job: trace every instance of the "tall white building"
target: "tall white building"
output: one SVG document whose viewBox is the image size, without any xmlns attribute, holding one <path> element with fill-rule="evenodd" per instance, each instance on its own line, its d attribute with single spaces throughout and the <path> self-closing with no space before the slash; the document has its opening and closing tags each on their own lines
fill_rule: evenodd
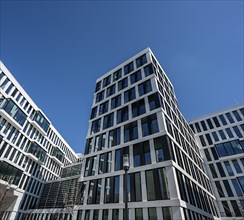
<svg viewBox="0 0 244 220">
<path fill-rule="evenodd" d="M 199 148 L 192 130 L 179 110 L 173 87 L 151 50 L 147 48 L 121 64 L 104 75 L 97 80 L 91 112 L 85 152 L 80 179 L 85 188 L 82 200 L 83 204 L 77 207 L 77 220 L 111 220 L 124 219 L 124 184 L 123 155 L 129 154 L 130 167 L 128 173 L 129 219 L 160 220 L 201 220 L 219 219 L 215 198 L 213 194 L 208 176 L 205 172 L 204 164 Z"/>
<path fill-rule="evenodd" d="M 26 210 L 33 208 L 37 205 L 43 185 L 47 181 L 57 179 L 60 175 L 61 171 L 64 166 L 77 161 L 78 157 L 72 149 L 54 127 L 45 115 L 24 90 L 5 66 L 0 61 L 0 219 L 20 220 L 24 218 Z"/>
<path fill-rule="evenodd" d="M 220 212 L 222 220 L 234 219 L 243 220 L 244 214 L 244 105 L 240 105 L 235 107 L 222 111 L 202 117 L 190 122 L 191 127 L 197 136 L 198 141 L 201 146 L 201 152 L 205 160 L 207 167 L 207 171 L 213 187 L 214 193 L 217 199 L 217 202 Z"/>
</svg>

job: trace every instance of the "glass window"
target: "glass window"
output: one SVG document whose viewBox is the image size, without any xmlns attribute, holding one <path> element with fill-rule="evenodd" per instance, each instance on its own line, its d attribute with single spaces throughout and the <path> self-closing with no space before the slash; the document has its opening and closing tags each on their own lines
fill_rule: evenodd
<svg viewBox="0 0 244 220">
<path fill-rule="evenodd" d="M 242 153 L 244 152 L 244 150 L 243 145 L 242 147 L 238 140 L 235 140 L 230 142 L 233 148 L 235 153 L 237 154 Z"/>
<path fill-rule="evenodd" d="M 95 208 L 93 216 L 93 220 L 99 220 L 99 211 L 100 210 L 96 209 Z M 79 220 L 81 220 L 81 216 L 80 219 L 76 219 Z"/>
<path fill-rule="evenodd" d="M 92 119 L 96 117 L 97 113 L 97 106 L 93 108 L 92 109 L 90 119 Z"/>
<path fill-rule="evenodd" d="M 216 163 L 216 164 L 221 177 L 225 177 L 226 176 L 221 163 L 220 162 Z"/>
<path fill-rule="evenodd" d="M 100 103 L 99 110 L 99 115 L 103 114 L 108 112 L 108 106 L 109 102 L 107 101 L 105 102 L 101 104 Z"/>
<path fill-rule="evenodd" d="M 154 144 L 156 157 L 156 161 L 159 162 L 173 159 L 173 147 L 170 140 L 167 136 L 163 136 L 154 139 Z"/>
<path fill-rule="evenodd" d="M 109 147 L 112 147 L 120 144 L 120 132 L 121 134 L 120 128 L 116 128 L 118 129 L 111 130 L 109 133 Z"/>
<path fill-rule="evenodd" d="M 113 209 L 112 212 L 112 220 L 119 220 L 119 209 Z"/>
<path fill-rule="evenodd" d="M 126 75 L 134 70 L 133 62 L 130 63 L 125 66 L 124 67 L 124 75 Z"/>
<path fill-rule="evenodd" d="M 199 132 L 200 134 L 201 130 L 201 129 L 198 122 L 196 122 L 195 125 L 197 132 Z"/>
<path fill-rule="evenodd" d="M 128 106 L 127 106 L 123 108 L 118 110 L 117 113 L 117 124 L 121 123 L 128 120 L 129 116 L 128 110 Z"/>
<path fill-rule="evenodd" d="M 127 77 L 123 79 L 118 82 L 118 91 L 119 91 L 127 87 L 128 85 L 128 77 Z"/>
<path fill-rule="evenodd" d="M 119 95 L 111 99 L 111 110 L 120 106 L 121 104 L 121 95 Z"/>
<path fill-rule="evenodd" d="M 96 133 L 100 131 L 101 119 L 99 119 L 92 122 L 91 130 L 91 133 L 89 134 L 93 134 Z"/>
<path fill-rule="evenodd" d="M 211 161 L 211 157 L 209 152 L 208 149 L 204 149 L 204 152 L 206 157 L 208 161 Z"/>
<path fill-rule="evenodd" d="M 136 121 L 134 122 L 133 122 L 129 124 L 125 125 L 124 130 L 124 142 L 126 142 L 134 140 L 138 138 L 138 130 L 137 121 Z"/>
<path fill-rule="evenodd" d="M 219 130 L 219 134 L 220 134 L 222 140 L 225 140 L 226 138 L 225 134 L 224 134 L 223 130 Z"/>
<path fill-rule="evenodd" d="M 234 123 L 234 121 L 230 113 L 226 113 L 226 115 L 230 123 Z"/>
<path fill-rule="evenodd" d="M 115 171 L 122 170 L 123 168 L 123 155 L 128 154 L 129 156 L 129 149 L 128 147 L 124 147 L 124 148 L 119 149 L 115 151 Z"/>
<path fill-rule="evenodd" d="M 239 110 L 242 114 L 244 118 L 244 108 L 239 109 Z"/>
<path fill-rule="evenodd" d="M 228 134 L 229 138 L 233 138 L 234 136 L 230 128 L 227 128 L 225 129 L 227 134 Z"/>
<path fill-rule="evenodd" d="M 126 103 L 130 101 L 131 101 L 136 98 L 135 89 L 136 88 L 132 88 L 124 92 L 124 103 Z"/>
<path fill-rule="evenodd" d="M 217 117 L 213 117 L 213 121 L 214 121 L 216 127 L 220 127 L 219 121 L 218 121 Z"/>
<path fill-rule="evenodd" d="M 156 208 L 152 207 L 154 208 L 148 208 L 148 216 L 149 220 L 157 220 L 157 215 Z"/>
<path fill-rule="evenodd" d="M 144 71 L 145 77 L 146 77 L 154 73 L 155 73 L 155 69 L 153 65 L 151 64 L 148 65 L 144 67 Z"/>
<path fill-rule="evenodd" d="M 224 163 L 228 174 L 229 176 L 233 176 L 234 174 L 230 164 L 229 161 L 225 161 Z"/>
<path fill-rule="evenodd" d="M 107 88 L 107 97 L 111 96 L 111 95 L 115 94 L 115 84 Z"/>
<path fill-rule="evenodd" d="M 141 179 L 140 172 L 136 172 L 138 173 L 133 173 L 129 174 L 127 179 L 128 189 L 127 187 L 128 193 L 128 201 L 131 202 L 135 202 L 142 201 L 141 186 Z"/>
<path fill-rule="evenodd" d="M 138 85 L 139 93 L 140 97 L 141 96 L 153 90 L 152 89 L 152 88 L 150 79 Z"/>
<path fill-rule="evenodd" d="M 212 132 L 213 137 L 215 141 L 215 142 L 219 141 L 219 140 L 218 136 L 216 132 Z"/>
<path fill-rule="evenodd" d="M 111 75 L 109 75 L 109 76 L 103 79 L 103 88 L 107 86 L 111 83 Z"/>
<path fill-rule="evenodd" d="M 153 134 L 158 132 L 159 131 L 158 126 L 157 118 L 156 114 L 152 114 L 154 115 L 151 115 L 142 119 L 141 121 L 142 123 L 142 135 L 145 136 Z"/>
<path fill-rule="evenodd" d="M 143 215 L 142 208 L 136 208 L 135 211 L 135 219 L 142 220 L 143 219 Z"/>
<path fill-rule="evenodd" d="M 239 164 L 237 160 L 232 160 L 232 162 L 234 166 L 237 173 L 243 173 Z"/>
<path fill-rule="evenodd" d="M 148 97 L 149 106 L 151 111 L 155 109 L 160 107 L 161 106 L 158 93 L 154 93 L 156 94 L 153 94 L 149 96 Z"/>
<path fill-rule="evenodd" d="M 212 145 L 213 143 L 211 138 L 209 134 L 206 134 L 206 137 L 209 145 Z"/>
<path fill-rule="evenodd" d="M 150 150 L 149 141 L 146 141 L 133 145 L 133 153 L 134 163 L 134 167 L 150 164 L 151 163 L 151 159 Z"/>
<path fill-rule="evenodd" d="M 172 218 L 171 209 L 170 207 L 163 207 L 162 209 L 163 215 L 163 219 L 170 220 L 174 219 Z"/>
<path fill-rule="evenodd" d="M 97 92 L 96 99 L 96 103 L 99 102 L 104 99 L 104 91 L 106 90 L 104 90 L 102 91 L 98 93 Z"/>
<path fill-rule="evenodd" d="M 138 101 L 133 103 L 132 106 L 132 116 L 133 118 L 143 114 L 146 112 L 145 106 L 145 102 L 144 99 L 142 99 Z"/>
<path fill-rule="evenodd" d="M 210 119 L 207 119 L 207 123 L 210 129 L 213 129 L 214 128 L 212 123 Z"/>
<path fill-rule="evenodd" d="M 131 84 L 133 84 L 137 82 L 142 79 L 141 72 L 140 70 L 130 75 L 130 80 Z"/>
<path fill-rule="evenodd" d="M 103 129 L 106 129 L 112 126 L 113 126 L 114 122 L 114 113 L 111 113 L 109 114 L 105 116 L 104 115 L 103 125 Z"/>
<path fill-rule="evenodd" d="M 239 138 L 242 138 L 243 136 L 240 131 L 238 127 L 236 126 L 233 127 L 233 128 L 236 134 Z"/>
<path fill-rule="evenodd" d="M 237 121 L 241 121 L 242 120 L 238 112 L 236 110 L 232 112 L 235 117 Z"/>
<path fill-rule="evenodd" d="M 219 181 L 215 181 L 215 184 L 220 197 L 225 197 L 222 187 Z"/>
<path fill-rule="evenodd" d="M 117 70 L 117 71 L 113 73 L 113 82 L 114 82 L 122 77 L 122 69 L 121 69 Z"/>
<path fill-rule="evenodd" d="M 241 187 L 244 193 L 244 176 L 241 177 L 239 177 L 237 178 Z"/>
<path fill-rule="evenodd" d="M 213 178 L 218 178 L 218 177 L 217 173 L 213 164 L 209 164 L 209 165 Z"/>
<path fill-rule="evenodd" d="M 222 201 L 222 205 L 224 209 L 226 216 L 227 217 L 231 217 L 232 216 L 231 211 L 228 205 L 227 201 Z"/>
<path fill-rule="evenodd" d="M 202 126 L 204 131 L 208 130 L 207 129 L 205 122 L 206 121 L 202 121 L 200 122 Z"/>
<path fill-rule="evenodd" d="M 223 183 L 225 187 L 227 193 L 229 197 L 233 197 L 234 196 L 230 186 L 228 180 L 223 180 Z"/>
<path fill-rule="evenodd" d="M 235 200 L 231 200 L 233 201 L 230 201 L 234 211 L 235 215 L 235 216 L 240 217 L 242 216 L 241 212 L 238 206 L 236 201 Z"/>
<path fill-rule="evenodd" d="M 224 116 L 223 115 L 219 115 L 219 117 L 223 125 L 227 125 L 227 123 Z"/>
<path fill-rule="evenodd" d="M 98 82 L 97 82 L 95 91 L 97 92 L 98 91 L 101 89 L 101 81 L 100 81 Z"/>
<path fill-rule="evenodd" d="M 237 180 L 235 179 L 231 179 L 232 183 L 232 185 L 233 185 L 236 192 L 237 196 L 243 196 L 243 193 L 241 188 Z"/>
<path fill-rule="evenodd" d="M 203 147 L 206 146 L 206 143 L 203 136 L 201 135 L 200 134 L 199 138 Z"/>
<path fill-rule="evenodd" d="M 140 67 L 147 63 L 147 61 L 146 54 L 145 54 L 140 57 L 136 59 L 136 65 L 138 69 Z"/>
</svg>

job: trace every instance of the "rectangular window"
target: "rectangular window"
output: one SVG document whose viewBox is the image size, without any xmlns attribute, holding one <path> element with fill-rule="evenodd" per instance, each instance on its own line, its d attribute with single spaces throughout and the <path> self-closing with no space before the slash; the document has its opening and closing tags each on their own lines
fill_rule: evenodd
<svg viewBox="0 0 244 220">
<path fill-rule="evenodd" d="M 152 92 L 152 88 L 150 79 L 138 85 L 139 95 L 141 96 L 150 92 L 151 90 Z"/>
<path fill-rule="evenodd" d="M 129 149 L 128 147 L 124 147 L 124 148 L 119 149 L 115 151 L 115 171 L 122 170 L 123 168 L 123 155 L 128 154 L 129 156 Z"/>
<path fill-rule="evenodd" d="M 129 124 L 125 125 L 124 130 L 124 142 L 126 142 L 134 140 L 138 138 L 138 130 L 137 121 L 136 121 L 134 122 L 133 122 Z"/>
<path fill-rule="evenodd" d="M 104 99 L 104 92 L 105 94 L 104 90 L 102 91 L 98 93 L 97 92 L 96 99 L 96 103 L 99 102 Z"/>
<path fill-rule="evenodd" d="M 153 134 L 158 132 L 159 131 L 158 126 L 157 118 L 156 114 L 152 114 L 154 115 L 151 115 L 142 119 L 141 121 L 142 125 L 142 135 L 145 136 Z"/>
<path fill-rule="evenodd" d="M 129 116 L 128 110 L 128 106 L 127 106 L 123 108 L 118 110 L 117 113 L 117 124 L 121 123 L 128 120 Z"/>
<path fill-rule="evenodd" d="M 100 131 L 101 121 L 101 119 L 99 119 L 92 122 L 91 130 L 91 133 L 89 134 L 92 134 L 96 133 Z"/>
<path fill-rule="evenodd" d="M 234 196 L 230 186 L 228 180 L 223 180 L 224 185 L 227 193 L 229 197 L 233 197 Z"/>
<path fill-rule="evenodd" d="M 120 128 L 116 128 L 118 129 L 111 130 L 109 133 L 108 142 L 109 140 L 109 147 L 112 147 L 120 144 L 120 135 L 121 133 Z"/>
<path fill-rule="evenodd" d="M 136 88 L 132 88 L 130 89 L 125 92 L 124 93 L 124 103 L 126 103 L 130 101 L 131 101 L 136 98 L 135 89 Z"/>
<path fill-rule="evenodd" d="M 128 85 L 128 77 L 127 77 L 123 79 L 118 82 L 118 91 L 119 91 L 127 87 Z"/>
<path fill-rule="evenodd" d="M 120 180 L 119 181 L 120 176 L 112 176 L 114 177 L 109 177 L 105 179 L 105 188 L 104 190 L 105 194 L 104 199 L 104 203 L 118 203 L 119 201 L 119 188 L 120 188 L 119 184 Z"/>
<path fill-rule="evenodd" d="M 155 67 L 151 64 L 148 65 L 144 67 L 144 71 L 145 77 L 146 77 L 156 72 L 155 69 Z"/>
<path fill-rule="evenodd" d="M 218 121 L 217 117 L 213 117 L 213 121 L 214 121 L 216 127 L 220 127 L 219 121 Z"/>
<path fill-rule="evenodd" d="M 136 59 L 136 65 L 138 69 L 140 67 L 147 63 L 147 61 L 146 54 L 145 54 L 140 57 Z"/>
<path fill-rule="evenodd" d="M 154 93 L 156 94 L 153 94 L 149 96 L 148 97 L 149 107 L 151 111 L 155 109 L 160 107 L 161 106 L 159 98 L 159 94 L 158 93 Z"/>
<path fill-rule="evenodd" d="M 230 113 L 226 113 L 226 115 L 230 123 L 234 123 L 234 121 Z"/>
<path fill-rule="evenodd" d="M 133 103 L 132 106 L 132 116 L 133 118 L 143 114 L 146 112 L 145 106 L 145 102 L 144 99 L 142 99 L 138 101 Z"/>
<path fill-rule="evenodd" d="M 90 119 L 92 119 L 96 117 L 97 113 L 97 106 L 93 108 L 92 109 Z"/>
<path fill-rule="evenodd" d="M 134 70 L 133 62 L 130 63 L 125 66 L 124 67 L 124 75 L 126 75 Z"/>
<path fill-rule="evenodd" d="M 121 95 L 119 95 L 111 99 L 111 110 L 120 106 L 121 104 Z"/>
<path fill-rule="evenodd" d="M 225 197 L 225 195 L 223 191 L 222 187 L 219 181 L 215 181 L 215 184 L 220 198 L 221 197 Z"/>
<path fill-rule="evenodd" d="M 234 174 L 230 164 L 229 161 L 225 161 L 225 163 L 224 161 L 225 167 L 229 176 L 233 176 Z"/>
<path fill-rule="evenodd" d="M 232 183 L 232 185 L 233 185 L 235 190 L 238 197 L 243 196 L 243 192 L 237 180 L 235 179 L 231 179 Z"/>
<path fill-rule="evenodd" d="M 115 94 L 115 84 L 107 88 L 107 97 L 111 96 L 111 95 Z"/>
<path fill-rule="evenodd" d="M 169 138 L 165 135 L 166 136 L 159 137 L 154 139 L 154 145 L 156 157 L 156 161 L 159 162 L 173 159 L 173 147 Z"/>
<path fill-rule="evenodd" d="M 130 80 L 131 84 L 133 84 L 137 82 L 142 79 L 141 72 L 140 70 L 130 75 Z"/>
<path fill-rule="evenodd" d="M 98 92 L 101 88 L 101 81 L 99 81 L 98 83 L 97 81 L 95 92 Z"/>
<path fill-rule="evenodd" d="M 149 220 L 157 220 L 157 213 L 156 208 L 152 207 L 150 208 L 148 208 L 148 216 Z"/>
<path fill-rule="evenodd" d="M 117 70 L 117 71 L 113 73 L 113 82 L 114 82 L 121 78 L 122 76 L 122 69 L 121 69 Z"/>
<path fill-rule="evenodd" d="M 243 173 L 239 164 L 237 160 L 232 160 L 232 162 L 234 166 L 237 173 Z"/>
<path fill-rule="evenodd" d="M 146 141 L 133 145 L 133 153 L 134 163 L 134 167 L 136 167 L 149 164 L 151 163 L 151 159 L 150 150 L 149 141 Z"/>
<path fill-rule="evenodd" d="M 102 133 L 104 134 L 101 134 L 95 137 L 94 152 L 99 151 L 105 148 L 106 137 L 106 133 Z"/>
<path fill-rule="evenodd" d="M 227 123 L 225 119 L 224 115 L 219 115 L 219 117 L 223 125 L 227 125 Z"/>
<path fill-rule="evenodd" d="M 207 123 L 210 129 L 213 129 L 214 128 L 212 123 L 210 119 L 207 119 Z"/>
<path fill-rule="evenodd" d="M 107 101 L 105 102 L 101 104 L 100 103 L 99 110 L 99 115 L 103 114 L 108 112 L 108 106 L 109 102 Z"/>
<path fill-rule="evenodd" d="M 112 126 L 113 126 L 114 122 L 114 113 L 111 113 L 109 114 L 105 116 L 104 115 L 103 125 L 103 129 L 106 129 Z"/>
<path fill-rule="evenodd" d="M 200 122 L 202 126 L 204 131 L 208 130 L 207 129 L 205 122 L 206 121 L 202 121 Z"/>
<path fill-rule="evenodd" d="M 103 79 L 103 88 L 107 86 L 111 83 L 111 75 L 109 75 L 109 76 Z"/>
</svg>

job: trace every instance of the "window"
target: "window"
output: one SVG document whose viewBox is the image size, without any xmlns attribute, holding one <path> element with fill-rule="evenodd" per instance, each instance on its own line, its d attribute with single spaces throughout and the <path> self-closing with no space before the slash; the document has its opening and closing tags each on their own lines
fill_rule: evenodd
<svg viewBox="0 0 244 220">
<path fill-rule="evenodd" d="M 136 88 L 132 88 L 130 89 L 125 92 L 124 93 L 124 103 L 126 103 L 130 101 L 131 101 L 136 98 L 135 89 Z"/>
<path fill-rule="evenodd" d="M 114 113 L 111 113 L 109 114 L 105 116 L 104 115 L 103 125 L 103 129 L 106 129 L 112 126 L 113 126 L 114 120 Z"/>
<path fill-rule="evenodd" d="M 201 132 L 201 129 L 198 122 L 196 122 L 195 125 L 197 132 Z"/>
<path fill-rule="evenodd" d="M 129 156 L 129 149 L 128 147 L 124 147 L 124 148 L 119 149 L 115 151 L 115 171 L 122 170 L 123 168 L 123 155 L 128 154 Z"/>
<path fill-rule="evenodd" d="M 102 179 L 97 179 L 95 180 L 91 180 L 89 186 L 88 195 L 87 204 L 100 204 L 101 189 L 101 185 Z"/>
<path fill-rule="evenodd" d="M 225 134 L 224 134 L 223 130 L 219 130 L 219 134 L 220 134 L 222 140 L 225 140 L 226 138 Z"/>
<path fill-rule="evenodd" d="M 151 111 L 155 109 L 160 107 L 161 106 L 158 93 L 154 93 L 156 94 L 153 94 L 149 96 L 148 97 L 149 107 Z"/>
<path fill-rule="evenodd" d="M 148 65 L 144 67 L 144 71 L 145 77 L 146 77 L 154 73 L 155 73 L 155 69 L 153 65 L 151 64 Z"/>
<path fill-rule="evenodd" d="M 211 157 L 209 152 L 208 149 L 204 149 L 204 152 L 206 157 L 208 161 L 211 161 Z"/>
<path fill-rule="evenodd" d="M 207 129 L 205 122 L 206 121 L 202 121 L 200 122 L 202 126 L 204 131 L 208 130 Z"/>
<path fill-rule="evenodd" d="M 104 203 L 118 203 L 119 201 L 119 181 L 120 176 L 112 176 L 114 177 L 109 177 L 105 179 L 105 188 L 104 190 L 105 194 L 104 199 Z"/>
<path fill-rule="evenodd" d="M 229 176 L 233 176 L 234 174 L 230 164 L 229 161 L 225 161 L 224 163 L 228 174 Z"/>
<path fill-rule="evenodd" d="M 113 209 L 112 212 L 112 220 L 119 220 L 119 209 Z"/>
<path fill-rule="evenodd" d="M 123 108 L 118 110 L 117 113 L 117 124 L 121 123 L 128 120 L 129 116 L 128 111 L 128 106 L 127 106 Z"/>
<path fill-rule="evenodd" d="M 99 81 L 98 83 L 97 81 L 95 92 L 99 91 L 101 88 L 101 81 Z"/>
<path fill-rule="evenodd" d="M 138 138 L 138 128 L 136 120 L 135 122 L 133 122 L 129 124 L 125 125 L 124 130 L 124 142 L 126 142 L 134 140 Z"/>
<path fill-rule="evenodd" d="M 111 75 L 109 75 L 109 76 L 103 79 L 103 88 L 109 85 L 111 81 Z"/>
<path fill-rule="evenodd" d="M 225 129 L 227 134 L 228 134 L 229 138 L 233 138 L 234 136 L 230 128 L 227 128 Z"/>
<path fill-rule="evenodd" d="M 221 177 L 225 177 L 226 176 L 222 166 L 220 162 L 216 163 L 216 164 Z"/>
<path fill-rule="evenodd" d="M 127 87 L 128 85 L 128 77 L 127 77 L 123 79 L 118 82 L 118 91 L 119 91 Z"/>
<path fill-rule="evenodd" d="M 99 151 L 105 148 L 106 138 L 106 133 L 102 133 L 104 134 L 101 134 L 95 137 L 94 152 Z"/>
<path fill-rule="evenodd" d="M 230 113 L 226 113 L 226 115 L 230 123 L 234 123 L 234 121 Z"/>
<path fill-rule="evenodd" d="M 209 165 L 213 178 L 218 178 L 218 176 L 214 166 L 214 164 L 209 164 Z"/>
<path fill-rule="evenodd" d="M 152 207 L 150 208 L 148 208 L 148 219 L 151 220 L 157 220 L 157 213 L 156 208 Z"/>
<path fill-rule="evenodd" d="M 92 107 L 91 115 L 90 119 L 92 119 L 96 117 L 97 113 L 97 106 L 93 108 Z"/>
<path fill-rule="evenodd" d="M 213 125 L 210 119 L 207 119 L 207 123 L 210 129 L 213 129 Z"/>
<path fill-rule="evenodd" d="M 241 187 L 244 193 L 244 176 L 241 177 L 239 177 L 237 178 Z"/>
<path fill-rule="evenodd" d="M 240 131 L 238 127 L 236 126 L 233 127 L 234 131 L 235 132 L 237 137 L 242 138 L 243 136 Z"/>
<path fill-rule="evenodd" d="M 119 128 L 109 131 L 109 135 L 108 140 L 109 138 L 108 142 L 109 140 L 109 147 L 112 147 L 120 144 L 120 135 L 121 133 L 120 128 Z"/>
<path fill-rule="evenodd" d="M 241 121 L 242 120 L 238 112 L 236 111 L 234 111 L 232 112 L 235 117 L 237 121 Z"/>
<path fill-rule="evenodd" d="M 126 75 L 134 70 L 133 62 L 130 63 L 125 66 L 124 67 L 124 75 Z"/>
<path fill-rule="evenodd" d="M 156 114 L 152 114 L 154 115 L 151 115 L 142 119 L 141 121 L 142 123 L 142 135 L 145 136 L 153 134 L 159 131 L 158 126 L 157 118 Z"/>
<path fill-rule="evenodd" d="M 122 76 L 122 69 L 121 69 L 117 70 L 117 71 L 113 73 L 113 82 L 114 82 L 121 78 Z"/>
<path fill-rule="evenodd" d="M 130 75 L 130 80 L 131 84 L 133 84 L 137 82 L 142 79 L 141 72 L 140 70 Z"/>
<path fill-rule="evenodd" d="M 154 145 L 156 157 L 156 161 L 159 162 L 173 159 L 173 147 L 169 138 L 165 135 L 166 136 L 159 137 L 154 139 Z"/>
<path fill-rule="evenodd" d="M 111 172 L 112 155 L 112 152 L 106 152 L 108 153 L 100 154 L 99 163 L 99 168 L 98 172 L 99 174 Z"/>
<path fill-rule="evenodd" d="M 102 91 L 98 93 L 97 92 L 96 99 L 96 103 L 99 102 L 104 99 L 104 90 Z"/>
<path fill-rule="evenodd" d="M 234 166 L 237 173 L 243 173 L 239 164 L 237 160 L 232 160 L 232 162 Z"/>
<path fill-rule="evenodd" d="M 215 181 L 215 184 L 220 198 L 221 197 L 225 197 L 222 187 L 219 181 Z"/>
<path fill-rule="evenodd" d="M 140 97 L 141 96 L 153 90 L 152 89 L 152 88 L 150 79 L 138 85 L 139 93 Z"/>
<path fill-rule="evenodd" d="M 108 103 L 110 102 L 107 101 L 105 102 L 101 104 L 100 103 L 99 110 L 99 115 L 103 114 L 107 112 L 108 112 Z"/>
<path fill-rule="evenodd" d="M 233 185 L 236 192 L 237 196 L 243 196 L 243 194 L 242 189 L 241 189 L 239 184 L 237 180 L 235 179 L 231 179 L 232 183 L 232 185 Z"/>
<path fill-rule="evenodd" d="M 111 99 L 111 110 L 120 106 L 121 104 L 121 95 L 119 95 Z"/>
<path fill-rule="evenodd" d="M 111 96 L 111 95 L 115 94 L 115 84 L 107 88 L 107 97 Z"/>
<path fill-rule="evenodd" d="M 100 131 L 101 119 L 99 119 L 92 122 L 91 130 L 91 134 L 92 134 L 96 133 Z"/>
<path fill-rule="evenodd" d="M 219 121 L 218 121 L 217 117 L 213 117 L 213 121 L 214 121 L 216 127 L 220 127 Z"/>
<path fill-rule="evenodd" d="M 132 104 L 132 116 L 133 118 L 143 114 L 146 112 L 145 106 L 145 102 L 144 99 L 142 99 Z"/>
<path fill-rule="evenodd" d="M 145 54 L 140 57 L 136 59 L 136 64 L 137 68 L 141 67 L 142 66 L 146 63 L 147 63 L 147 61 L 146 54 Z"/>
<path fill-rule="evenodd" d="M 141 177 L 140 172 L 136 173 L 133 173 L 129 174 L 127 179 L 128 193 L 128 201 L 131 202 L 135 202 L 142 201 L 141 186 Z"/>
<path fill-rule="evenodd" d="M 155 169 L 146 171 L 146 179 L 147 197 L 148 201 L 157 200 L 167 199 L 169 198 L 169 194 L 168 189 L 166 177 L 165 168 L 161 168 L 159 169 Z"/>
<path fill-rule="evenodd" d="M 230 201 L 234 211 L 235 215 L 235 216 L 240 217 L 242 216 L 241 212 L 238 206 L 236 201 L 235 200 L 231 200 L 233 201 Z"/>
<path fill-rule="evenodd" d="M 135 208 L 135 219 L 139 219 L 137 220 L 142 219 L 143 219 L 143 215 L 142 208 Z"/>
<path fill-rule="evenodd" d="M 162 209 L 163 215 L 163 219 L 172 220 L 173 218 L 172 219 L 171 208 L 169 207 L 163 207 Z"/>
<path fill-rule="evenodd" d="M 233 197 L 234 196 L 230 186 L 228 180 L 223 180 L 223 183 L 225 187 L 227 193 L 229 197 Z"/>
<path fill-rule="evenodd" d="M 146 165 L 151 163 L 151 159 L 150 148 L 149 141 L 146 141 L 133 145 L 133 151 L 134 167 L 136 167 Z"/>
<path fill-rule="evenodd" d="M 219 115 L 219 117 L 223 125 L 227 125 L 227 123 L 225 119 L 224 115 Z"/>
<path fill-rule="evenodd" d="M 243 153 L 244 151 L 244 150 L 239 141 L 237 140 L 233 140 L 235 141 L 226 142 L 222 144 L 219 144 L 215 145 L 215 147 L 217 150 L 220 157 L 228 156 L 236 154 Z"/>
</svg>

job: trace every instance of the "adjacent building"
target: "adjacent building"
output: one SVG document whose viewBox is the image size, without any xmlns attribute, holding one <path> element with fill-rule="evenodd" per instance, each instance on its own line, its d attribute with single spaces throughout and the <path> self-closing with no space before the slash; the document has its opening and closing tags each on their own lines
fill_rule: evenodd
<svg viewBox="0 0 244 220">
<path fill-rule="evenodd" d="M 209 115 L 200 118 L 190 122 L 190 126 L 196 135 L 201 148 L 200 148 L 206 164 L 208 176 L 210 178 L 221 216 L 221 219 L 238 219 L 243 220 L 244 214 L 244 105 L 240 105 L 235 107 Z"/>
<path fill-rule="evenodd" d="M 81 205 L 77 206 L 77 220 L 107 220 L 111 219 L 118 220 L 124 219 L 124 184 L 126 184 L 124 179 L 123 158 L 125 154 L 129 155 L 130 167 L 128 173 L 129 220 L 137 219 L 180 220 L 188 219 L 192 220 L 201 219 L 207 220 L 218 219 L 218 210 L 209 179 L 205 171 L 203 159 L 193 131 L 179 110 L 173 86 L 150 49 L 147 48 L 97 79 L 90 119 L 80 181 L 85 188 Z"/>
<path fill-rule="evenodd" d="M 25 218 L 26 210 L 36 207 L 41 194 L 44 182 L 57 179 L 60 175 L 63 167 L 74 162 L 77 162 L 78 158 L 76 154 L 54 127 L 47 117 L 28 95 L 5 66 L 0 61 L 0 219 L 20 220 Z"/>
</svg>

